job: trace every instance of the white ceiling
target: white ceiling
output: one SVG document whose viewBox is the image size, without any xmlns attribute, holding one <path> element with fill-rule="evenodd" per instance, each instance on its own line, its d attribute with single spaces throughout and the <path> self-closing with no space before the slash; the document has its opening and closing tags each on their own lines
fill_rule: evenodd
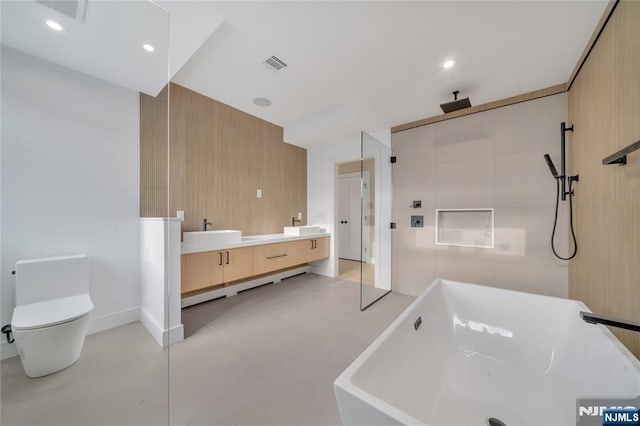
<svg viewBox="0 0 640 426">
<path fill-rule="evenodd" d="M 358 134 L 360 130 L 376 130 L 439 114 L 439 104 L 452 99 L 451 91 L 457 89 L 475 105 L 566 82 L 588 41 L 607 4 L 603 1 L 541 1 L 343 2 L 207 2 L 207 10 L 224 21 L 176 75 L 173 81 L 205 95 L 284 127 L 286 141 L 303 146 L 339 141 Z M 289 64 L 286 69 L 276 73 L 266 68 L 261 61 L 274 54 Z M 252 104 L 253 97 L 268 97 L 273 103 L 267 109 Z M 448 71 L 440 66 L 446 58 L 455 58 L 457 65 Z"/>
<path fill-rule="evenodd" d="M 155 5 L 147 1 L 89 1 L 84 25 L 33 1 L 1 1 L 2 44 L 137 91 L 155 95 L 166 83 L 168 74 L 177 83 L 285 128 L 285 141 L 303 146 L 339 141 L 358 135 L 361 129 L 374 131 L 441 113 L 439 104 L 452 99 L 450 92 L 457 89 L 475 105 L 566 82 L 606 6 L 607 1 L 538 1 L 346 2 L 231 2 L 158 0 Z M 266 68 L 261 61 L 274 54 L 290 65 L 278 74 Z M 43 19 L 54 16 L 68 28 L 65 33 L 55 34 L 43 26 Z M 254 97 L 268 97 L 273 105 L 260 109 L 251 102 Z M 458 62 L 453 69 L 443 70 L 440 63 L 451 57 Z M 156 47 L 154 54 L 145 53 L 140 46 L 147 41 Z"/>
<path fill-rule="evenodd" d="M 165 4 L 146 1 L 108 1 L 88 0 L 85 21 L 81 23 L 59 12 L 32 0 L 17 1 L 1 1 L 1 40 L 3 45 L 136 91 L 155 96 L 167 83 L 169 76 L 173 76 L 200 46 L 223 21 L 202 12 L 197 2 L 172 2 Z M 67 31 L 55 33 L 44 25 L 45 19 L 52 19 L 63 24 Z M 152 53 L 145 52 L 141 46 L 146 43 L 153 45 L 156 50 Z"/>
</svg>

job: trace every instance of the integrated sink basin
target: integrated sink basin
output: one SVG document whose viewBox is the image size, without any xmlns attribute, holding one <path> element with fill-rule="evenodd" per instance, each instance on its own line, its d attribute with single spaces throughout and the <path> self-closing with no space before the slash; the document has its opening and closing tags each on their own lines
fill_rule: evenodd
<svg viewBox="0 0 640 426">
<path fill-rule="evenodd" d="M 183 244 L 190 246 L 213 246 L 239 242 L 242 242 L 242 232 L 238 230 L 215 230 L 213 231 L 207 231 L 185 232 L 183 234 Z"/>
<path fill-rule="evenodd" d="M 320 233 L 320 226 L 297 226 L 293 227 L 285 226 L 284 229 L 284 234 L 294 236 L 301 236 L 315 234 Z"/>
</svg>

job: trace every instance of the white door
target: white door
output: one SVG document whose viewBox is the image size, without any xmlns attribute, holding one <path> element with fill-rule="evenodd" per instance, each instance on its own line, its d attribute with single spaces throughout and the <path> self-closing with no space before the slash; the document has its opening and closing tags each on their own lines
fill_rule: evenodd
<svg viewBox="0 0 640 426">
<path fill-rule="evenodd" d="M 338 180 L 339 201 L 337 222 L 339 243 L 339 258 L 361 261 L 361 243 L 360 239 L 361 235 L 360 223 L 361 205 L 361 179 L 359 174 L 340 176 Z"/>
</svg>

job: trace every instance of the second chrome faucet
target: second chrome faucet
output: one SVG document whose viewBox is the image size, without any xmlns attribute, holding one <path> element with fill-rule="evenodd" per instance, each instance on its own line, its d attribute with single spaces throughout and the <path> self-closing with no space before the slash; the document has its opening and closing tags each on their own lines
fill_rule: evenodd
<svg viewBox="0 0 640 426">
<path fill-rule="evenodd" d="M 205 217 L 203 220 L 203 231 L 207 231 L 207 227 L 213 225 L 210 221 L 209 223 Z"/>
</svg>

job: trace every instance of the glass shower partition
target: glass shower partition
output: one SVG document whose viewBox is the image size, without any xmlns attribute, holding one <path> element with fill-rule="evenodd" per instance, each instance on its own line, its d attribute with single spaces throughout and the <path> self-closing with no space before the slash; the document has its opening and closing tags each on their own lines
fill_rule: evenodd
<svg viewBox="0 0 640 426">
<path fill-rule="evenodd" d="M 360 310 L 365 310 L 386 295 L 391 291 L 391 231 L 390 227 L 392 195 L 391 179 L 390 148 L 365 132 L 361 132 L 361 254 Z"/>
<path fill-rule="evenodd" d="M 35 380 L 26 376 L 15 345 L 2 337 L 1 397 L 0 424 L 117 425 L 161 425 L 169 423 L 168 349 L 156 344 L 147 326 L 139 322 L 141 301 L 140 217 L 144 206 L 153 206 L 156 218 L 168 217 L 166 174 L 168 166 L 168 133 L 169 13 L 151 1 L 1 1 L 1 20 L 1 194 L 1 325 L 10 324 L 15 306 L 15 275 L 10 274 L 18 260 L 84 254 L 89 258 L 89 295 L 94 307 L 88 318 L 88 329 L 78 361 L 62 370 Z M 140 176 L 141 98 L 154 98 L 157 113 L 165 118 L 144 125 L 158 149 L 154 176 Z M 154 200 L 140 198 L 140 180 L 153 186 Z M 58 327 L 55 323 L 39 322 L 39 330 Z M 66 340 L 52 342 L 50 357 Z M 58 309 L 55 318 L 65 318 L 69 311 Z M 45 301 L 55 299 L 58 293 L 52 290 Z"/>
</svg>

